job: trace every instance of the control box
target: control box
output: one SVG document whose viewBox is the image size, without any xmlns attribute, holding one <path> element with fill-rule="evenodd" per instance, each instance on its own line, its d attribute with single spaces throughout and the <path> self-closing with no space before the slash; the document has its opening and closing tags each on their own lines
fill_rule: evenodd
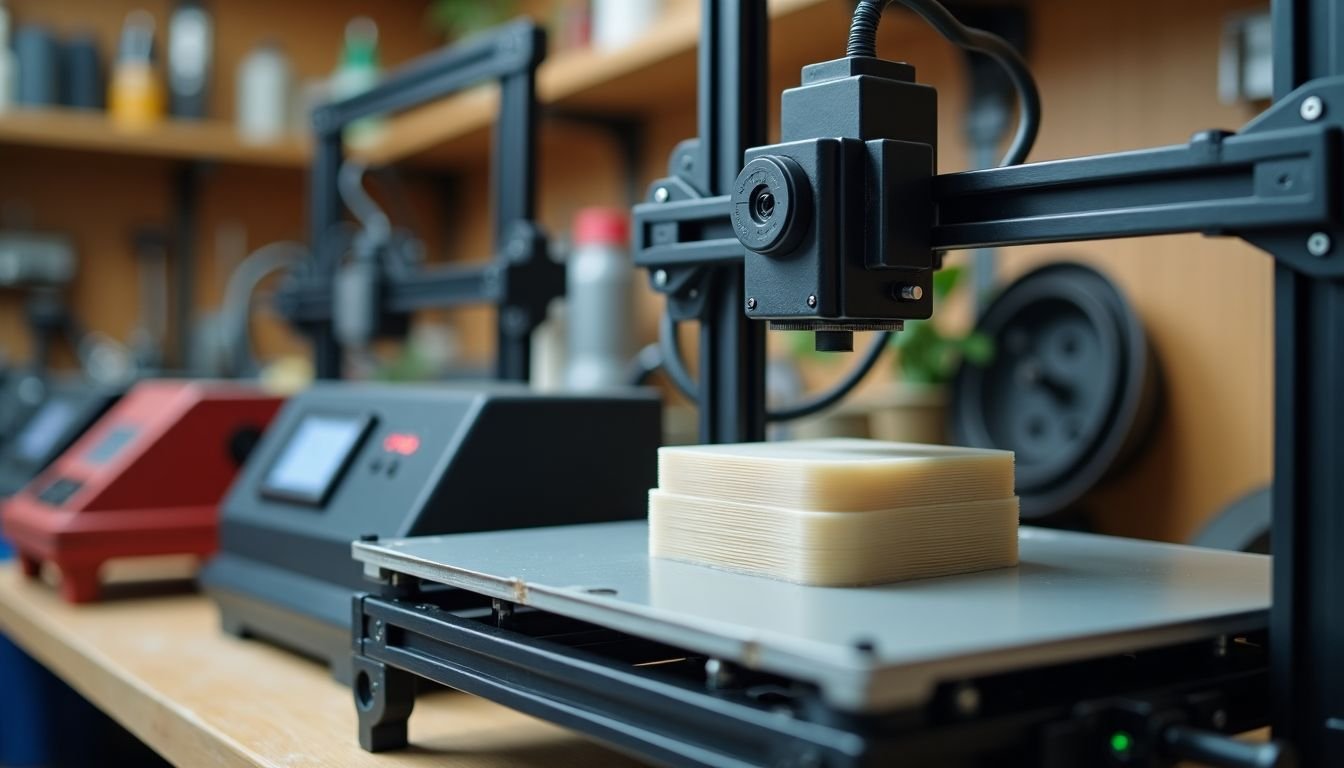
<svg viewBox="0 0 1344 768">
<path fill-rule="evenodd" d="M 71 602 L 95 601 L 99 594 L 99 568 L 110 559 L 175 554 L 207 556 L 217 548 L 217 507 L 246 457 L 282 403 L 282 399 L 243 385 L 220 382 L 146 380 L 136 385 L 58 459 L 3 506 L 3 527 L 18 553 L 24 574 L 36 577 L 43 562 L 55 564 L 61 572 L 62 595 Z"/>
<path fill-rule="evenodd" d="M 122 396 L 124 389 L 79 382 L 49 383 L 45 398 L 23 417 L 12 437 L 0 447 L 0 498 L 12 496 L 61 455 Z"/>
<path fill-rule="evenodd" d="M 653 391 L 629 390 L 599 394 L 540 394 L 517 384 L 485 383 L 461 387 L 320 383 L 289 400 L 242 472 L 222 507 L 220 552 L 202 571 L 202 585 L 219 605 L 224 631 L 269 641 L 328 663 L 337 679 L 350 681 L 350 628 L 353 593 L 367 588 L 359 565 L 351 559 L 351 545 L 356 539 L 454 533 L 643 518 L 648 490 L 656 485 L 656 450 L 661 440 L 661 403 Z"/>
</svg>

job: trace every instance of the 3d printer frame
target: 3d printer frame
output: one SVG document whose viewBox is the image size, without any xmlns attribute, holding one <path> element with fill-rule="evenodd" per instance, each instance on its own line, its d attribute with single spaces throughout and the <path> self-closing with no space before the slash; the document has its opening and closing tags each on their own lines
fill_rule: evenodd
<svg viewBox="0 0 1344 768">
<path fill-rule="evenodd" d="M 933 247 L 944 250 L 1193 232 L 1241 237 L 1274 257 L 1275 342 L 1273 597 L 1268 630 L 1268 717 L 1276 739 L 1291 746 L 1304 766 L 1327 765 L 1344 752 L 1344 657 L 1336 651 L 1344 632 L 1344 574 L 1337 564 L 1344 549 L 1344 475 L 1333 466 L 1344 453 L 1344 344 L 1344 228 L 1340 208 L 1340 139 L 1344 121 L 1344 19 L 1333 0 L 1273 0 L 1275 104 L 1237 133 L 1202 132 L 1185 145 L 937 176 L 932 179 Z M 807 738 L 807 725 L 775 726 L 713 691 L 681 688 L 663 702 L 674 727 L 642 735 L 624 694 L 637 690 L 648 678 L 612 680 L 621 659 L 639 659 L 652 643 L 603 634 L 603 629 L 459 592 L 428 600 L 413 579 L 391 575 L 379 595 L 357 598 L 354 648 L 367 690 L 357 691 L 363 742 L 373 750 L 402 742 L 416 676 L 427 677 L 502 701 L 670 761 L 696 763 L 696 738 L 732 737 L 733 729 L 709 726 L 728 721 L 744 738 Z M 728 220 L 729 191 L 747 149 L 765 144 L 765 0 L 705 0 L 700 56 L 700 137 L 674 152 L 669 179 L 654 184 L 650 202 L 636 208 L 638 228 L 662 225 L 637 256 L 681 317 L 701 320 L 700 382 L 702 439 L 718 443 L 764 438 L 764 329 L 744 312 L 742 249 Z M 1178 688 L 1188 671 L 1177 648 L 1144 679 L 1159 688 Z M 590 655 L 542 638 L 579 638 L 581 644 L 609 649 L 607 665 L 595 665 Z M 844 725 L 822 712 L 814 722 L 860 740 L 871 723 Z M 804 748 L 794 752 L 796 765 L 851 764 Z M 538 684 L 526 696 L 491 683 L 519 675 Z M 413 665 L 381 652 L 391 638 L 416 651 Z M 1224 752 L 1224 765 L 1248 765 L 1252 755 Z M 1152 725 L 1155 713 L 1135 704 L 1138 720 Z M 994 745 L 988 730 L 960 735 Z M 655 754 L 654 741 L 665 747 L 678 739 L 682 748 Z M 1064 678 L 1076 681 L 1096 670 L 1073 670 Z M 690 702 L 693 712 L 674 714 Z"/>
<path fill-rule="evenodd" d="M 546 33 L 530 21 L 516 21 L 417 60 L 389 75 L 370 91 L 318 107 L 311 116 L 316 139 L 309 181 L 309 238 L 315 257 L 277 290 L 276 303 L 282 314 L 311 338 L 317 377 L 340 378 L 342 366 L 341 350 L 334 329 L 337 306 L 337 277 L 344 248 L 336 230 L 342 211 L 338 180 L 345 158 L 344 130 L 358 120 L 405 111 L 482 83 L 496 82 L 501 96 L 491 147 L 491 202 L 494 257 L 483 265 L 448 265 L 369 275 L 379 281 L 374 298 L 378 323 L 404 318 L 416 310 L 492 302 L 498 307 L 496 379 L 527 382 L 530 375 L 530 335 L 543 320 L 550 301 L 564 292 L 564 268 L 549 257 L 546 239 L 535 219 L 537 116 L 535 92 L 536 69 L 546 54 Z"/>
</svg>

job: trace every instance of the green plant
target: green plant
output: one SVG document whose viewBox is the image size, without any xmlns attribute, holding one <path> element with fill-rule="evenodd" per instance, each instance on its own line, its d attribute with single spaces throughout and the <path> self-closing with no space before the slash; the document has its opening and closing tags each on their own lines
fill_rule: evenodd
<svg viewBox="0 0 1344 768">
<path fill-rule="evenodd" d="M 897 351 L 897 364 L 903 380 L 912 383 L 938 385 L 948 382 L 963 359 L 977 365 L 985 365 L 991 361 L 994 353 L 992 340 L 980 333 L 973 331 L 964 335 L 945 334 L 930 321 L 906 321 L 904 330 L 893 335 L 892 345 Z M 956 288 L 966 275 L 962 267 L 944 267 L 933 275 L 933 290 L 935 305 L 945 300 Z"/>
<path fill-rule="evenodd" d="M 517 5 L 516 0 L 433 0 L 428 9 L 429 22 L 449 39 L 461 38 L 503 22 L 513 15 Z"/>
</svg>

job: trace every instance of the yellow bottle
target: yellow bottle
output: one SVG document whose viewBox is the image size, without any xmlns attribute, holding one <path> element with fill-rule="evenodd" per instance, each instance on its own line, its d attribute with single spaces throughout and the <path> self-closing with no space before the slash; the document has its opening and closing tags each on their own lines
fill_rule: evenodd
<svg viewBox="0 0 1344 768">
<path fill-rule="evenodd" d="M 153 53 L 154 19 L 147 11 L 135 10 L 128 14 L 123 27 L 118 59 L 110 78 L 108 104 L 110 119 L 119 127 L 134 129 L 146 127 L 157 123 L 163 119 L 166 109 L 165 87 L 161 75 L 154 66 Z"/>
</svg>

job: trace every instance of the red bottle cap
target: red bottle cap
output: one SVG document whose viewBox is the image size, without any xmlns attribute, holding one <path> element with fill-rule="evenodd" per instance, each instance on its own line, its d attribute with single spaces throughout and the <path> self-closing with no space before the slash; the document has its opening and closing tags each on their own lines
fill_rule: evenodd
<svg viewBox="0 0 1344 768">
<path fill-rule="evenodd" d="M 613 208 L 592 207 L 580 210 L 576 216 L 574 223 L 573 237 L 575 246 L 598 245 L 611 245 L 626 248 L 629 243 L 629 210 Z"/>
</svg>

